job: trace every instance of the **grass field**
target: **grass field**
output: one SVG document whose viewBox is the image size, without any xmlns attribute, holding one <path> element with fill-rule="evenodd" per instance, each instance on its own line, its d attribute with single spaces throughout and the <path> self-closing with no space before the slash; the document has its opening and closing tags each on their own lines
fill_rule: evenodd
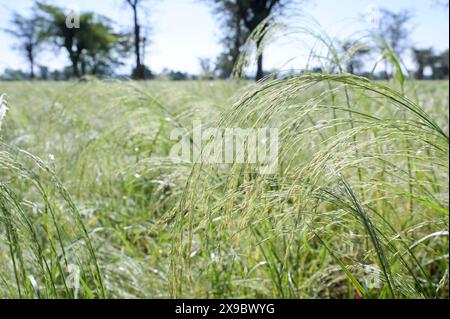
<svg viewBox="0 0 450 319">
<path fill-rule="evenodd" d="M 448 234 L 449 82 L 406 82 L 404 87 L 394 83 L 375 82 L 348 75 L 311 74 L 267 81 L 257 84 L 242 81 L 151 82 L 36 82 L 0 83 L 0 94 L 5 93 L 9 110 L 1 123 L 0 138 L 0 298 L 146 298 L 199 297 L 226 298 L 449 298 Z M 174 128 L 191 128 L 193 120 L 201 120 L 204 127 L 278 127 L 280 138 L 278 168 L 275 174 L 261 175 L 249 164 L 176 164 L 167 157 L 174 142 L 169 136 Z"/>
</svg>

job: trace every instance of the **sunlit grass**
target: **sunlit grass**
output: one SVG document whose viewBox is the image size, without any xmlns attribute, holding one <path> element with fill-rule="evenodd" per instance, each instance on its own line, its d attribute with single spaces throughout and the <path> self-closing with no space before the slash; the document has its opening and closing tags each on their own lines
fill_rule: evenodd
<svg viewBox="0 0 450 319">
<path fill-rule="evenodd" d="M 347 298 L 448 298 L 448 82 L 404 82 L 404 94 L 397 85 L 372 81 L 348 75 L 310 75 L 263 81 L 257 84 L 242 81 L 188 82 L 136 82 L 0 83 L 0 93 L 6 93 L 9 109 L 2 121 L 0 133 L 0 297 L 48 298 L 153 297 L 251 297 L 302 298 L 334 297 Z M 205 127 L 277 127 L 280 131 L 279 167 L 275 175 L 259 175 L 251 165 L 179 165 L 167 160 L 171 146 L 170 131 L 176 127 L 192 128 L 193 119 L 199 119 Z M 78 287 L 73 287 L 70 265 L 80 268 Z"/>
</svg>

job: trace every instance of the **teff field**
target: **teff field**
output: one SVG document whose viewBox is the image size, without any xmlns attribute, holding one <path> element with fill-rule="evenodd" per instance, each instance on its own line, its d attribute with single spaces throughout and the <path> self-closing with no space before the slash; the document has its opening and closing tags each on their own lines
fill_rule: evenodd
<svg viewBox="0 0 450 319">
<path fill-rule="evenodd" d="M 0 124 L 0 298 L 7 298 L 149 298 L 242 298 L 448 298 L 448 235 L 449 81 L 380 82 L 349 75 L 310 74 L 263 81 L 256 84 L 244 81 L 140 82 L 97 81 L 0 83 L 0 92 L 5 93 L 2 110 L 9 109 Z M 203 127 L 279 128 L 278 164 L 274 174 L 259 174 L 251 164 L 203 164 L 177 163 L 168 157 L 175 142 L 170 135 L 175 128 L 191 129 L 194 120 L 201 120 Z"/>
</svg>

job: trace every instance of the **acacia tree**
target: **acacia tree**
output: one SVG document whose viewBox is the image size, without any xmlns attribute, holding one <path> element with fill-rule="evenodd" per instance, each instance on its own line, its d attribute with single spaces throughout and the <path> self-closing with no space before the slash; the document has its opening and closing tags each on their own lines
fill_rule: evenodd
<svg viewBox="0 0 450 319">
<path fill-rule="evenodd" d="M 358 44 L 351 41 L 345 41 L 342 45 L 342 50 L 347 54 L 346 67 L 346 72 L 353 74 L 357 74 L 361 73 L 364 62 L 365 57 L 370 53 L 370 49 L 367 47 L 358 45 Z"/>
<path fill-rule="evenodd" d="M 394 12 L 386 9 L 381 9 L 382 17 L 380 21 L 380 32 L 383 37 L 394 53 L 400 58 L 404 53 L 410 46 L 409 37 L 410 39 L 411 30 L 408 25 L 413 16 L 412 12 L 408 10 L 403 10 L 398 12 Z"/>
<path fill-rule="evenodd" d="M 199 62 L 201 71 L 200 76 L 199 74 L 200 79 L 208 80 L 214 78 L 214 68 L 209 58 L 199 58 Z"/>
<path fill-rule="evenodd" d="M 245 26 L 250 33 L 254 31 L 262 22 L 272 14 L 275 9 L 283 4 L 283 0 L 241 0 L 237 2 L 240 15 Z M 262 38 L 256 39 L 256 48 L 259 53 L 257 59 L 257 69 L 255 78 L 257 81 L 264 77 L 263 64 L 263 52 L 261 52 Z M 265 28 L 271 27 L 266 24 L 264 27 Z"/>
<path fill-rule="evenodd" d="M 143 2 L 140 0 L 125 0 L 126 4 L 128 4 L 132 10 L 133 15 L 134 35 L 134 40 L 135 62 L 135 69 L 133 74 L 136 79 L 145 79 L 145 67 L 142 62 L 141 55 L 141 46 L 142 40 L 141 31 L 141 26 L 139 23 L 139 14 L 140 6 Z"/>
<path fill-rule="evenodd" d="M 62 8 L 41 3 L 38 3 L 43 27 L 40 34 L 41 38 L 52 44 L 65 49 L 71 62 L 73 74 L 78 77 L 87 73 L 89 68 L 93 74 L 99 73 L 100 67 L 106 64 L 114 64 L 119 62 L 114 57 L 114 53 L 119 51 L 118 48 L 121 44 L 121 40 L 124 35 L 114 33 L 112 29 L 110 20 L 102 16 L 98 16 L 91 12 L 83 13 L 79 15 L 80 27 L 76 28 L 68 27 L 66 23 L 66 14 Z"/>
<path fill-rule="evenodd" d="M 81 29 L 75 28 L 68 28 L 66 24 L 66 16 L 63 10 L 58 7 L 38 2 L 37 4 L 42 21 L 44 26 L 41 32 L 41 36 L 45 41 L 50 42 L 58 47 L 64 48 L 67 52 L 72 65 L 72 69 L 73 73 L 76 77 L 80 77 L 80 72 L 79 65 L 83 47 L 82 43 L 77 39 Z M 83 25 L 91 18 L 84 14 L 80 18 L 80 24 Z"/>
<path fill-rule="evenodd" d="M 391 11 L 382 7 L 379 11 L 380 15 L 375 29 L 373 29 L 373 33 L 378 40 L 377 47 L 384 54 L 385 74 L 388 79 L 391 76 L 390 71 L 390 63 L 395 59 L 402 60 L 402 57 L 406 50 L 411 47 L 410 36 L 412 30 L 409 26 L 409 23 L 413 16 L 411 10 L 403 10 L 396 12 Z"/>
<path fill-rule="evenodd" d="M 83 75 L 89 72 L 95 75 L 108 74 L 112 73 L 113 67 L 122 64 L 120 61 L 130 50 L 129 38 L 128 34 L 115 33 L 112 28 L 110 19 L 100 16 L 94 17 L 90 22 L 86 24 L 84 28 L 78 37 L 80 42 L 84 48 L 81 57 L 81 72 Z"/>
<path fill-rule="evenodd" d="M 11 22 L 12 28 L 3 30 L 17 39 L 18 45 L 14 47 L 21 52 L 26 58 L 28 62 L 29 66 L 29 76 L 32 80 L 35 76 L 34 70 L 37 50 L 38 51 L 41 42 L 39 36 L 39 18 L 35 16 L 28 18 L 24 16 L 14 12 Z"/>
<path fill-rule="evenodd" d="M 238 0 L 212 0 L 214 7 L 213 13 L 221 20 L 222 27 L 225 31 L 222 39 L 222 43 L 225 49 L 218 58 L 216 64 L 216 69 L 219 73 L 219 77 L 223 78 L 227 78 L 231 75 L 233 68 L 237 61 L 241 52 L 241 48 L 245 42 L 249 34 L 245 27 L 237 4 Z"/>
<path fill-rule="evenodd" d="M 434 55 L 432 48 L 429 48 L 425 49 L 413 49 L 413 53 L 414 59 L 417 65 L 417 70 L 415 74 L 417 79 L 422 80 L 424 77 L 424 73 L 425 67 L 430 66 L 432 58 Z"/>
<path fill-rule="evenodd" d="M 235 63 L 240 52 L 240 48 L 248 37 L 263 21 L 290 0 L 212 0 L 215 7 L 215 13 L 219 15 L 224 22 L 226 29 L 227 35 L 224 39 L 224 43 L 228 48 L 229 52 L 225 56 L 233 63 Z M 255 79 L 259 80 L 264 76 L 263 67 L 263 52 L 261 52 L 262 38 L 256 40 L 257 51 L 259 52 L 257 60 L 257 69 Z M 267 28 L 271 26 L 267 24 L 262 28 Z"/>
</svg>

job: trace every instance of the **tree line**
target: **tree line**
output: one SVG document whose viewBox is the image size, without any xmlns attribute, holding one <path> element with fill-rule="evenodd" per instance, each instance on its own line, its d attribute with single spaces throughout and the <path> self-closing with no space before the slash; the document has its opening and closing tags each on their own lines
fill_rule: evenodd
<svg viewBox="0 0 450 319">
<path fill-rule="evenodd" d="M 107 17 L 91 12 L 78 13 L 68 12 L 63 8 L 38 1 L 34 3 L 33 13 L 30 17 L 15 12 L 11 19 L 9 28 L 3 30 L 15 38 L 15 47 L 28 62 L 28 75 L 21 71 L 6 70 L 3 78 L 19 78 L 23 77 L 59 80 L 74 77 L 80 77 L 90 74 L 96 76 L 114 76 L 117 68 L 132 54 L 134 58 L 134 66 L 130 76 L 137 80 L 153 78 L 153 74 L 143 61 L 147 39 L 144 34 L 141 20 L 143 4 L 150 0 L 122 0 L 131 12 L 130 31 L 119 32 L 115 30 L 113 21 Z M 246 42 L 257 28 L 262 33 L 271 27 L 272 17 L 279 17 L 288 11 L 291 0 L 199 0 L 210 5 L 214 14 L 220 22 L 224 31 L 222 40 L 223 51 L 214 62 L 206 58 L 199 61 L 202 72 L 199 78 L 229 78 Z M 412 18 L 411 11 L 404 10 L 396 13 L 382 8 L 380 31 L 384 40 L 396 55 L 401 58 L 407 50 L 411 49 L 417 68 L 414 72 L 416 79 L 423 79 L 427 76 L 434 79 L 448 78 L 449 62 L 449 51 L 435 53 L 432 48 L 411 48 L 409 37 L 411 32 L 407 25 Z M 36 57 L 42 50 L 50 48 L 64 50 L 70 62 L 70 66 L 60 71 L 49 72 L 47 67 L 36 64 Z M 363 70 L 365 61 L 371 53 L 371 48 L 361 47 L 353 53 L 346 63 L 345 71 L 353 74 L 366 75 Z M 257 51 L 255 80 L 259 80 L 265 76 L 263 65 L 264 55 L 262 37 L 255 40 L 255 46 Z M 162 74 L 171 79 L 180 80 L 194 78 L 186 73 L 166 70 Z M 344 52 L 352 47 L 352 41 L 347 41 L 341 45 Z M 390 78 L 388 64 L 379 78 Z M 36 75 L 36 67 L 39 71 Z"/>
</svg>

